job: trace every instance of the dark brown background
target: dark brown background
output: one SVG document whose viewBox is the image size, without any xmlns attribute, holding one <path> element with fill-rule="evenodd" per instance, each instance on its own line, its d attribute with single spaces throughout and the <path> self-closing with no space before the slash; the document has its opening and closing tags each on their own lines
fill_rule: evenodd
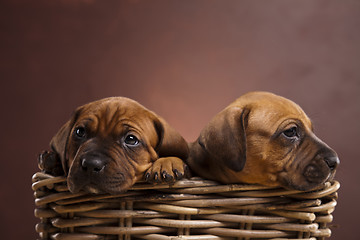
<svg viewBox="0 0 360 240">
<path fill-rule="evenodd" d="M 360 2 L 356 0 L 273 1 L 212 1 L 106 1 L 84 0 L 20 1 L 10 0 L 0 2 L 0 16 L 1 36 L 0 40 L 1 94 L 0 108 L 1 112 L 0 223 L 1 239 L 36 239 L 34 226 L 37 221 L 33 216 L 34 207 L 31 186 L 31 175 L 37 171 L 36 156 L 42 150 L 48 148 L 48 143 L 54 133 L 69 117 L 75 107 L 96 99 L 118 95 L 133 98 L 165 118 L 189 141 L 194 140 L 202 127 L 216 113 L 240 95 L 253 90 L 271 91 L 289 98 L 301 105 L 315 123 L 316 133 L 339 153 L 342 162 L 337 177 L 342 183 L 339 202 L 334 215 L 333 239 L 357 239 L 360 195 L 359 189 L 360 79 Z"/>
</svg>

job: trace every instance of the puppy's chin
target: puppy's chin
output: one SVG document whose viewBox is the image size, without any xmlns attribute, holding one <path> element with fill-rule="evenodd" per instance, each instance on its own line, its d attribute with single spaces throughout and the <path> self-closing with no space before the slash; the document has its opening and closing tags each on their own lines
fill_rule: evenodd
<svg viewBox="0 0 360 240">
<path fill-rule="evenodd" d="M 69 190 L 73 193 L 84 192 L 94 194 L 119 194 L 124 192 L 128 190 L 135 182 L 134 170 L 129 166 L 123 166 L 123 168 L 119 169 L 115 166 L 111 164 L 108 164 L 98 171 L 90 171 L 86 168 L 80 166 L 80 162 L 81 162 L 79 158 L 75 158 L 69 170 L 67 178 L 67 182 Z"/>
<path fill-rule="evenodd" d="M 118 194 L 126 192 L 135 182 L 131 180 L 136 178 L 132 177 L 124 178 L 120 177 L 114 177 L 117 176 L 123 176 L 123 174 L 114 174 L 110 177 L 107 177 L 107 174 L 95 176 L 90 176 L 81 172 L 70 172 L 67 178 L 67 182 L 69 190 L 71 193 L 85 192 L 93 194 Z"/>
<path fill-rule="evenodd" d="M 331 173 L 330 172 L 325 175 L 321 176 L 317 175 L 318 173 L 310 173 L 306 171 L 303 173 L 290 173 L 284 172 L 279 175 L 280 176 L 281 184 L 284 188 L 292 190 L 307 191 L 315 190 L 315 189 L 319 188 L 325 183 L 332 180 L 334 176 L 335 172 Z M 310 178 L 303 175 L 308 175 L 309 173 L 312 177 Z M 319 176 L 315 179 L 314 176 Z"/>
<path fill-rule="evenodd" d="M 121 184 L 122 185 L 117 184 L 113 187 L 111 184 L 104 187 L 99 185 L 95 183 L 79 183 L 73 182 L 68 180 L 68 187 L 70 192 L 73 193 L 84 192 L 92 194 L 113 194 L 111 195 L 120 194 L 126 192 L 131 186 L 133 184 L 129 183 L 125 183 Z"/>
<path fill-rule="evenodd" d="M 89 193 L 94 194 L 98 194 L 102 193 L 100 189 L 99 189 L 94 186 L 90 185 L 86 185 L 85 187 L 84 185 L 84 190 Z"/>
</svg>

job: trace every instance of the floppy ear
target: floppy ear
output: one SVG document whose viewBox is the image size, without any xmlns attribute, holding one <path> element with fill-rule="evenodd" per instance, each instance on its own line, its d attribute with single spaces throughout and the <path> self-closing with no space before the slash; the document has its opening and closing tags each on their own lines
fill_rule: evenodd
<svg viewBox="0 0 360 240">
<path fill-rule="evenodd" d="M 154 121 L 155 127 L 159 137 L 159 141 L 155 149 L 159 157 L 171 157 L 169 156 L 177 157 L 183 160 L 187 158 L 189 153 L 189 149 L 187 143 L 183 137 L 174 129 L 163 119 L 160 117 L 156 117 L 158 118 Z"/>
<path fill-rule="evenodd" d="M 70 120 L 61 127 L 61 128 L 52 139 L 50 143 L 50 145 L 52 149 L 58 156 L 60 158 L 62 167 L 65 173 L 69 172 L 68 171 L 67 162 L 68 157 L 67 156 L 67 152 L 66 150 L 70 132 L 72 127 L 72 121 Z"/>
<path fill-rule="evenodd" d="M 74 124 L 75 123 L 80 111 L 80 109 L 78 109 L 73 115 L 71 119 L 64 124 L 51 140 L 50 144 L 52 151 L 54 151 L 58 156 L 59 159 L 60 157 L 62 167 L 66 175 L 68 172 L 68 165 L 67 167 L 68 158 L 67 147 L 71 130 Z"/>
<path fill-rule="evenodd" d="M 250 111 L 247 109 L 242 109 L 238 107 L 229 107 L 222 111 L 211 120 L 201 133 L 198 142 L 201 146 L 209 155 L 211 157 L 225 163 L 226 166 L 235 171 L 240 171 L 244 168 L 246 160 L 246 131 L 248 115 Z"/>
</svg>

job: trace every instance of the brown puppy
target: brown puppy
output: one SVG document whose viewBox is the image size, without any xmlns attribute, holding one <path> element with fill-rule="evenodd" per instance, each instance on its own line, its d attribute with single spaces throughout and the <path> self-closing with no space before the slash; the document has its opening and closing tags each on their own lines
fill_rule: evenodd
<svg viewBox="0 0 360 240">
<path fill-rule="evenodd" d="M 71 192 L 77 192 L 81 190 L 94 193 L 103 192 L 114 194 L 124 192 L 136 182 L 144 177 L 148 181 L 159 182 L 163 181 L 170 182 L 184 177 L 186 167 L 181 159 L 185 159 L 188 154 L 188 147 L 186 141 L 160 117 L 133 100 L 122 97 L 113 97 L 104 99 L 87 104 L 78 108 L 71 119 L 65 124 L 53 138 L 50 144 L 52 149 L 57 154 L 45 153 L 40 156 L 39 163 L 41 168 L 50 172 L 61 172 L 56 166 L 61 166 L 67 176 L 68 185 Z M 61 163 L 55 163 L 58 158 Z"/>
<path fill-rule="evenodd" d="M 339 161 L 336 152 L 314 135 L 311 121 L 299 106 L 288 99 L 266 92 L 251 92 L 239 98 L 219 113 L 205 126 L 196 142 L 190 144 L 190 154 L 187 162 L 190 168 L 197 174 L 202 177 L 219 181 L 223 183 L 253 183 L 271 186 L 282 186 L 286 188 L 301 190 L 310 190 L 330 179 L 334 176 Z"/>
</svg>

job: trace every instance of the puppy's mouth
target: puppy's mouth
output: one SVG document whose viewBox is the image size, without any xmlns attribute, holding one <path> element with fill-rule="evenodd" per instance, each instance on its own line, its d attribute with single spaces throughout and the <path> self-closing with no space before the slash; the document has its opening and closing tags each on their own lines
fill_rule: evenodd
<svg viewBox="0 0 360 240">
<path fill-rule="evenodd" d="M 101 194 L 106 193 L 113 194 L 117 194 L 125 192 L 132 184 L 124 178 L 122 173 L 114 174 L 114 176 L 107 177 L 105 173 L 98 176 L 91 175 L 87 175 L 81 172 L 76 172 L 69 175 L 67 181 L 70 192 L 75 193 L 82 191 L 89 193 L 96 194 Z"/>
<path fill-rule="evenodd" d="M 110 184 L 101 184 L 91 182 L 91 183 L 84 185 L 82 189 L 84 191 L 93 194 L 107 194 L 105 193 L 112 194 L 117 194 L 124 193 L 128 188 L 127 183 L 125 182 L 114 182 Z"/>
<path fill-rule="evenodd" d="M 114 194 L 123 193 L 133 184 L 132 179 L 131 172 L 128 166 L 124 163 L 121 169 L 115 164 L 117 161 L 105 155 L 97 153 L 92 153 L 90 154 L 85 154 L 76 156 L 71 167 L 70 168 L 67 180 L 70 192 L 74 193 L 82 191 L 94 194 L 105 193 Z"/>
<path fill-rule="evenodd" d="M 311 183 L 320 184 L 326 181 L 330 178 L 331 174 L 331 172 L 330 171 L 326 169 L 326 170 L 323 169 L 317 165 L 313 164 L 308 164 L 310 165 L 306 166 L 303 174 L 307 181 Z"/>
<path fill-rule="evenodd" d="M 284 171 L 279 175 L 285 188 L 292 189 L 303 191 L 310 191 L 319 187 L 326 182 L 333 180 L 336 172 L 337 165 L 339 164 L 339 160 L 337 156 L 327 157 L 317 155 L 305 165 L 293 165 L 291 169 Z M 306 160 L 302 158 L 301 162 L 305 162 Z"/>
<path fill-rule="evenodd" d="M 332 180 L 336 172 L 336 169 L 340 162 L 340 161 L 336 154 L 332 153 L 330 150 L 328 154 L 317 154 L 314 158 L 304 169 L 303 174 L 306 179 L 309 183 L 315 183 L 319 184 Z"/>
</svg>

